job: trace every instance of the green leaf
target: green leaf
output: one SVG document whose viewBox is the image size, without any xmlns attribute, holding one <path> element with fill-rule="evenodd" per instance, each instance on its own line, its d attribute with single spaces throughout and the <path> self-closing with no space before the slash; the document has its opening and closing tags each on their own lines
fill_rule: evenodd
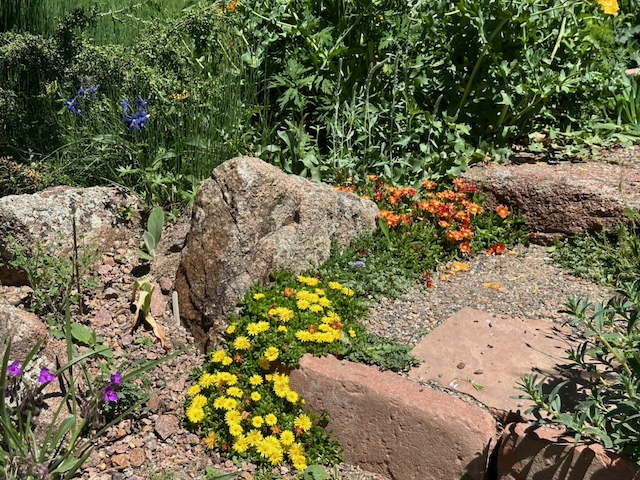
<svg viewBox="0 0 640 480">
<path fill-rule="evenodd" d="M 75 324 L 71 324 L 71 334 L 76 341 L 87 346 L 89 346 L 96 342 L 95 340 L 93 332 L 87 328 L 79 324 L 73 323 Z"/>
<path fill-rule="evenodd" d="M 147 225 L 147 230 L 152 236 L 154 240 L 153 248 L 155 249 L 161 238 L 164 221 L 164 213 L 161 207 L 154 207 L 150 213 Z"/>
</svg>

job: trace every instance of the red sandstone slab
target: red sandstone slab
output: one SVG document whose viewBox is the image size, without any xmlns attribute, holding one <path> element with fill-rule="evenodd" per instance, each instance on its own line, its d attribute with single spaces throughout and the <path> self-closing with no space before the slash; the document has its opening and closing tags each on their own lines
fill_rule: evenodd
<svg viewBox="0 0 640 480">
<path fill-rule="evenodd" d="M 472 396 L 484 404 L 495 414 L 503 417 L 509 412 L 522 414 L 531 405 L 525 401 L 511 398 L 522 393 L 514 388 L 524 375 L 537 374 L 541 378 L 545 376 L 562 376 L 556 366 L 566 364 L 566 350 L 575 344 L 570 343 L 570 330 L 551 323 L 528 319 L 514 319 L 504 316 L 491 314 L 469 308 L 465 308 L 446 320 L 422 339 L 412 352 L 424 362 L 410 371 L 409 376 L 417 380 L 437 382 L 440 386 L 454 389 Z"/>
<path fill-rule="evenodd" d="M 422 386 L 390 371 L 382 372 L 375 367 L 339 360 L 332 356 L 320 358 L 305 355 L 300 362 L 300 368 L 291 373 L 290 386 L 304 398 L 308 408 L 317 413 L 327 410 L 331 419 L 327 427 L 343 448 L 345 461 L 398 480 L 457 480 L 461 478 L 472 480 L 483 480 L 488 453 L 495 446 L 496 422 L 486 411 L 445 393 Z"/>
<path fill-rule="evenodd" d="M 502 438 L 501 444 L 497 457 L 497 480 L 532 480 L 536 479 L 563 480 L 636 480 L 640 478 L 640 470 L 634 462 L 624 457 L 606 451 L 602 445 L 595 444 L 589 445 L 580 444 L 575 446 L 572 438 L 563 436 L 560 430 L 548 427 L 518 423 L 506 425 Z"/>
</svg>

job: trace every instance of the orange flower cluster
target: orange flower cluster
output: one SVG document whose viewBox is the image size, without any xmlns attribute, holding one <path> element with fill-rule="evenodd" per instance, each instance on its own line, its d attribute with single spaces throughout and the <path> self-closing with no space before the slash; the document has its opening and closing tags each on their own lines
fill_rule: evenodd
<svg viewBox="0 0 640 480">
<path fill-rule="evenodd" d="M 469 199 L 469 194 L 477 192 L 477 188 L 459 179 L 455 179 L 453 189 L 435 192 L 438 186 L 433 180 L 426 180 L 421 183 L 424 190 L 419 191 L 411 187 L 397 188 L 389 185 L 375 176 L 368 176 L 369 181 L 374 182 L 373 197 L 380 205 L 381 209 L 378 214 L 379 218 L 384 218 L 390 228 L 395 228 L 401 225 L 409 225 L 417 221 L 431 221 L 442 229 L 444 238 L 453 244 L 457 244 L 457 248 L 463 253 L 471 252 L 470 240 L 474 235 L 471 222 L 472 217 L 483 212 L 482 207 Z"/>
<path fill-rule="evenodd" d="M 497 242 L 496 244 L 490 245 L 487 249 L 487 253 L 491 255 L 500 255 L 505 252 L 506 248 L 506 246 L 501 242 Z"/>
</svg>

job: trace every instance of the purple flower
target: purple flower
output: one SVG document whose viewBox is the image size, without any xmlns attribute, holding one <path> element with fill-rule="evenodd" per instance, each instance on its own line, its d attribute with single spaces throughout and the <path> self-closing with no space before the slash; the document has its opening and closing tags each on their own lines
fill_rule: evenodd
<svg viewBox="0 0 640 480">
<path fill-rule="evenodd" d="M 116 372 L 110 376 L 111 385 L 112 384 L 115 386 L 121 386 L 121 374 L 120 372 Z"/>
<path fill-rule="evenodd" d="M 105 389 L 103 397 L 105 403 L 116 402 L 119 398 L 118 394 L 114 390 L 113 386 L 112 385 L 108 385 Z"/>
<path fill-rule="evenodd" d="M 77 92 L 77 96 L 82 97 L 84 97 L 86 93 L 82 85 L 81 85 Z"/>
<path fill-rule="evenodd" d="M 146 108 L 148 104 L 148 100 L 147 100 L 140 98 L 137 101 L 136 99 L 136 103 L 138 107 L 138 111 L 141 113 L 146 113 Z"/>
<path fill-rule="evenodd" d="M 125 116 L 128 111 L 128 109 L 130 105 L 128 101 L 124 99 L 122 99 L 120 100 L 120 104 L 124 110 Z"/>
<path fill-rule="evenodd" d="M 55 380 L 56 376 L 46 368 L 42 368 L 39 376 L 38 381 L 41 384 L 45 384 Z"/>
<path fill-rule="evenodd" d="M 98 88 L 98 86 L 90 85 L 88 88 L 88 93 L 90 98 L 93 99 Z"/>
<path fill-rule="evenodd" d="M 7 373 L 11 375 L 12 376 L 17 376 L 21 374 L 22 373 L 20 365 L 21 364 L 17 361 L 13 361 L 7 368 Z"/>
<path fill-rule="evenodd" d="M 67 109 L 67 110 L 73 114 L 80 116 L 82 115 L 82 111 L 81 111 L 79 102 L 77 101 L 77 97 L 76 97 L 72 99 L 70 99 L 70 98 L 66 100 L 64 105 Z"/>
<path fill-rule="evenodd" d="M 353 263 L 353 267 L 358 268 L 365 268 L 366 266 L 365 262 L 361 261 L 356 261 Z"/>
</svg>

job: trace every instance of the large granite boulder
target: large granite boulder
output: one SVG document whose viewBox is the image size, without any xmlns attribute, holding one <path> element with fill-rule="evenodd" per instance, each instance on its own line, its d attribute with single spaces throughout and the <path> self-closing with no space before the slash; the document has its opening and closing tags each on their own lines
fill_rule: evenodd
<svg viewBox="0 0 640 480">
<path fill-rule="evenodd" d="M 257 282 L 267 282 L 270 272 L 284 269 L 299 272 L 328 259 L 332 240 L 343 246 L 358 236 L 375 230 L 377 210 L 376 205 L 353 194 L 337 191 L 325 184 L 314 183 L 294 175 L 287 175 L 275 167 L 255 158 L 240 157 L 229 160 L 215 169 L 211 178 L 204 181 L 196 197 L 192 215 L 191 229 L 182 252 L 175 288 L 179 296 L 181 318 L 200 344 L 215 342 L 225 326 L 229 315 L 251 285 Z"/>
<path fill-rule="evenodd" d="M 77 188 L 61 186 L 50 188 L 38 193 L 29 195 L 11 195 L 0 198 L 0 283 L 7 285 L 22 285 L 28 283 L 25 273 L 8 266 L 7 261 L 13 257 L 7 243 L 7 238 L 11 237 L 29 253 L 37 242 L 51 248 L 56 255 L 67 255 L 71 252 L 73 243 L 73 228 L 72 215 L 75 208 L 76 229 L 79 242 L 91 249 L 106 251 L 116 239 L 127 238 L 130 224 L 126 219 L 125 211 L 139 209 L 137 200 L 122 189 L 107 187 Z"/>
<path fill-rule="evenodd" d="M 491 208 L 499 204 L 504 204 L 521 213 L 525 218 L 527 226 L 541 243 L 549 243 L 553 237 L 564 237 L 609 228 L 618 220 L 623 218 L 623 210 L 628 209 L 640 212 L 640 164 L 619 165 L 597 162 L 581 163 L 501 165 L 494 165 L 471 168 L 463 177 L 487 194 L 487 206 Z"/>
</svg>

